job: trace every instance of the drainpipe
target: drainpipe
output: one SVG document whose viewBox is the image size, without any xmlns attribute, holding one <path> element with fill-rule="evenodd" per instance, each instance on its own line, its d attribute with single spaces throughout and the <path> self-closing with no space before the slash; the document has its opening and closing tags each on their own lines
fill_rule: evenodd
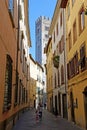
<svg viewBox="0 0 87 130">
<path fill-rule="evenodd" d="M 64 73 L 65 79 L 65 89 L 66 99 L 68 102 L 67 97 L 67 75 L 66 77 L 67 73 L 66 62 L 66 38 L 65 34 L 66 28 L 65 30 L 66 24 L 65 20 L 66 22 L 65 15 L 65 9 L 63 9 L 63 28 L 64 42 L 64 64 L 65 68 L 64 66 L 65 70 L 64 68 L 65 72 L 65 75 Z M 67 112 L 67 119 L 68 117 L 68 110 Z M 67 111 L 68 109 L 68 103 L 67 105 Z"/>
<path fill-rule="evenodd" d="M 18 25 L 17 30 L 18 28 L 17 35 L 17 46 L 16 59 L 16 80 L 15 93 L 15 104 L 14 104 L 16 107 L 17 103 L 17 99 L 18 95 L 17 97 L 18 93 L 18 58 L 19 44 L 19 32 L 20 28 L 19 19 L 19 8 L 20 0 L 18 0 Z"/>
</svg>

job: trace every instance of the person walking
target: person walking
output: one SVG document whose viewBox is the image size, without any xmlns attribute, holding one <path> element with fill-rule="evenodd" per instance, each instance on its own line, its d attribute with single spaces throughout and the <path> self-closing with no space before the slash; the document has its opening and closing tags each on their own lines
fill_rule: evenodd
<svg viewBox="0 0 87 130">
<path fill-rule="evenodd" d="M 39 117 L 41 121 L 42 118 L 42 104 L 39 104 L 38 108 L 39 110 Z"/>
<path fill-rule="evenodd" d="M 40 110 L 36 109 L 36 122 L 40 121 L 39 120 L 39 111 Z"/>
</svg>

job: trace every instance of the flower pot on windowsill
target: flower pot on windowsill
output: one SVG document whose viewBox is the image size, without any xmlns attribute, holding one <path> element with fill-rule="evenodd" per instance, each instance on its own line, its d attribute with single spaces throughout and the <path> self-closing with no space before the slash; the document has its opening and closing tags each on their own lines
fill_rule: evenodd
<svg viewBox="0 0 87 130">
<path fill-rule="evenodd" d="M 53 61 L 54 67 L 58 68 L 59 66 L 59 56 L 58 55 L 53 57 Z"/>
</svg>

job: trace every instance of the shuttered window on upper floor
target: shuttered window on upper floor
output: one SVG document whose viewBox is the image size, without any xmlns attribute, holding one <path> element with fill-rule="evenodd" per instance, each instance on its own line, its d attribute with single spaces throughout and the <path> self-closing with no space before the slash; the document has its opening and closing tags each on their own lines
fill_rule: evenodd
<svg viewBox="0 0 87 130">
<path fill-rule="evenodd" d="M 78 53 L 76 51 L 76 53 L 72 59 L 71 59 L 67 65 L 67 75 L 68 79 L 71 79 L 72 78 L 79 73 L 78 59 Z"/>
<path fill-rule="evenodd" d="M 72 41 L 71 30 L 68 36 L 68 38 L 69 50 L 69 52 L 72 47 Z"/>
<path fill-rule="evenodd" d="M 74 45 L 77 39 L 77 30 L 76 19 L 73 25 L 73 43 Z"/>
<path fill-rule="evenodd" d="M 84 43 L 83 43 L 80 49 L 80 56 L 81 66 L 81 70 L 84 70 L 86 66 L 86 56 L 85 47 L 86 47 Z"/>
<path fill-rule="evenodd" d="M 79 34 L 82 34 L 80 33 L 84 30 L 85 24 L 85 14 L 84 7 L 82 7 L 79 12 Z"/>
</svg>

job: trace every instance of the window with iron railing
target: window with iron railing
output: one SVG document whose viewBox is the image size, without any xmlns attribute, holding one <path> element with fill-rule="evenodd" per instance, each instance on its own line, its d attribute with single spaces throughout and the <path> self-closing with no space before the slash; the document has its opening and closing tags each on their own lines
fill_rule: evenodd
<svg viewBox="0 0 87 130">
<path fill-rule="evenodd" d="M 8 55 L 7 54 L 6 61 L 6 66 L 5 79 L 5 85 L 4 94 L 4 98 L 3 111 L 4 112 L 10 109 L 11 108 L 11 104 L 12 90 L 12 60 L 10 56 Z"/>
<path fill-rule="evenodd" d="M 19 78 L 17 70 L 16 72 L 16 80 L 15 91 L 15 95 L 14 104 L 14 108 L 18 103 L 18 88 L 19 82 L 18 84 Z"/>
</svg>

